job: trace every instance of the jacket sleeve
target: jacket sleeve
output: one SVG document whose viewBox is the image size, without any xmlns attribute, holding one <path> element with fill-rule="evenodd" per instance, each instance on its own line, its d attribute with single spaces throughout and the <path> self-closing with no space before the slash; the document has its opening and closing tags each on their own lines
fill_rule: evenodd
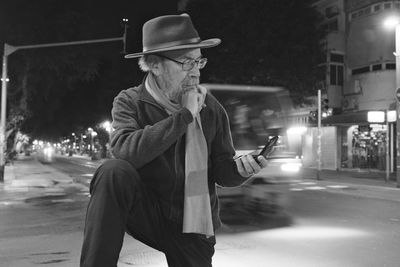
<svg viewBox="0 0 400 267">
<path fill-rule="evenodd" d="M 228 187 L 238 186 L 245 182 L 247 178 L 242 177 L 239 173 L 237 169 L 236 163 L 234 162 L 235 150 L 233 146 L 232 138 L 230 129 L 229 124 L 229 120 L 226 112 L 224 108 L 218 103 L 218 108 L 217 112 L 218 116 L 218 122 L 216 136 L 212 144 L 212 171 L 215 178 L 217 184 L 221 186 Z"/>
<path fill-rule="evenodd" d="M 188 109 L 184 108 L 176 112 L 164 119 L 152 125 L 147 125 L 141 126 L 138 119 L 138 106 L 130 100 L 126 94 L 121 94 L 114 99 L 112 111 L 113 125 L 114 130 L 111 136 L 111 148 L 115 157 L 129 161 L 135 168 L 140 168 L 161 154 L 177 141 L 186 131 L 188 124 L 194 119 Z"/>
</svg>

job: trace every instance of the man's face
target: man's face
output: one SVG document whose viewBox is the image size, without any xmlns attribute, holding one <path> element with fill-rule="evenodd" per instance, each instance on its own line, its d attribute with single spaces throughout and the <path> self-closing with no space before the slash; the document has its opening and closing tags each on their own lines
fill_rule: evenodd
<svg viewBox="0 0 400 267">
<path fill-rule="evenodd" d="M 197 64 L 190 70 L 182 70 L 182 64 L 180 64 L 171 60 L 164 58 L 161 63 L 160 74 L 158 78 L 159 85 L 163 91 L 164 90 L 169 98 L 173 101 L 179 103 L 182 95 L 185 90 L 191 87 L 198 85 L 200 81 L 200 71 Z M 201 49 L 194 49 L 192 50 L 179 51 L 164 53 L 163 55 L 180 62 L 184 62 L 186 60 L 195 60 L 201 58 Z"/>
</svg>

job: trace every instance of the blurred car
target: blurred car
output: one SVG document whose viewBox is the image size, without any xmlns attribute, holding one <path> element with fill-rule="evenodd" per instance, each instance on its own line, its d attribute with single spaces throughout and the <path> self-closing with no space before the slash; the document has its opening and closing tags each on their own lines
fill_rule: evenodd
<svg viewBox="0 0 400 267">
<path fill-rule="evenodd" d="M 47 145 L 38 150 L 38 152 L 37 156 L 38 160 L 42 163 L 48 164 L 54 162 L 55 150 L 51 145 Z"/>
<path fill-rule="evenodd" d="M 290 202 L 290 184 L 298 182 L 302 179 L 302 164 L 301 159 L 290 153 L 272 153 L 268 159 L 268 166 L 264 168 L 258 173 L 254 175 L 241 186 L 235 187 L 217 187 L 217 191 L 220 201 L 221 208 L 239 207 L 253 213 L 267 214 L 272 214 L 283 213 Z M 252 153 L 251 151 L 238 151 L 237 154 L 242 155 Z"/>
<path fill-rule="evenodd" d="M 236 155 L 253 154 L 257 155 L 266 142 L 275 136 L 279 136 L 278 142 L 268 157 L 268 166 L 248 180 L 245 184 L 239 187 L 229 188 L 218 187 L 217 191 L 222 209 L 226 207 L 235 205 L 256 212 L 278 212 L 284 210 L 289 202 L 289 187 L 291 183 L 300 179 L 302 167 L 301 154 L 301 131 L 296 130 L 290 137 L 287 131 L 297 125 L 293 125 L 288 115 L 293 106 L 289 92 L 286 88 L 271 86 L 237 85 L 227 84 L 202 84 L 221 104 L 225 108 L 230 124 L 233 144 L 236 150 Z"/>
</svg>

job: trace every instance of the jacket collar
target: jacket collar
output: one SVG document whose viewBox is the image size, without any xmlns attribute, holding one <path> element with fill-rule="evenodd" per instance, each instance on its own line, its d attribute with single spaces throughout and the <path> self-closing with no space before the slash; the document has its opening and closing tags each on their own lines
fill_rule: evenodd
<svg viewBox="0 0 400 267">
<path fill-rule="evenodd" d="M 151 104 L 155 105 L 161 108 L 162 108 L 155 100 L 146 89 L 145 86 L 145 81 L 147 77 L 147 75 L 146 75 L 143 80 L 141 84 L 139 86 L 139 100 L 142 101 L 147 102 Z"/>
</svg>

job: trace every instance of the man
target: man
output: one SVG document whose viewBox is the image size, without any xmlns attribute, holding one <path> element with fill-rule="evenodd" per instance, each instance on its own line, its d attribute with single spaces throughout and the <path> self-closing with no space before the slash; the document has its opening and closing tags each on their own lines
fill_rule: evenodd
<svg viewBox="0 0 400 267">
<path fill-rule="evenodd" d="M 263 156 L 258 157 L 259 164 L 249 155 L 235 159 L 226 112 L 213 96 L 209 95 L 204 88 L 199 85 L 200 71 L 208 61 L 201 54 L 201 49 L 212 47 L 220 44 L 220 39 L 200 40 L 188 14 L 157 17 L 147 22 L 143 25 L 143 52 L 128 54 L 126 58 L 140 57 L 139 65 L 147 74 L 142 85 L 122 91 L 114 100 L 112 112 L 114 129 L 111 144 L 115 158 L 104 163 L 95 173 L 90 187 L 91 197 L 88 207 L 81 259 L 81 266 L 106 267 L 116 266 L 122 245 L 125 232 L 140 241 L 164 253 L 169 266 L 178 267 L 202 267 L 211 266 L 215 242 L 214 232 L 221 224 L 218 212 L 218 202 L 215 185 L 230 186 L 238 186 L 268 163 Z"/>
</svg>

